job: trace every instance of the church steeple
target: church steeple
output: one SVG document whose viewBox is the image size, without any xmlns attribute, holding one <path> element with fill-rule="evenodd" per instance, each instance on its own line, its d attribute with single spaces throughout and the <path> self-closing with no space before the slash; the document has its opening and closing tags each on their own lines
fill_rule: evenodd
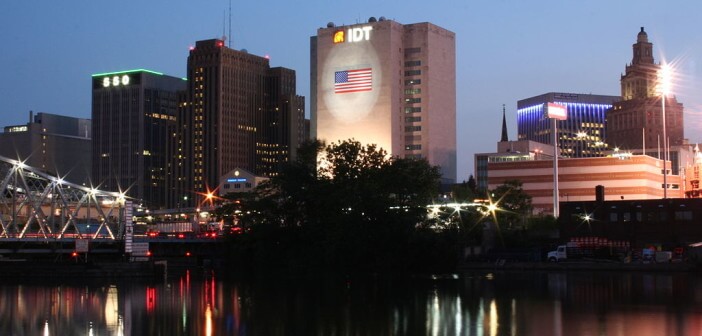
<svg viewBox="0 0 702 336">
<path fill-rule="evenodd" d="M 506 117 L 505 104 L 503 104 L 503 114 L 502 129 L 501 142 L 505 142 L 509 141 L 508 139 L 508 135 L 506 121 Z"/>
</svg>

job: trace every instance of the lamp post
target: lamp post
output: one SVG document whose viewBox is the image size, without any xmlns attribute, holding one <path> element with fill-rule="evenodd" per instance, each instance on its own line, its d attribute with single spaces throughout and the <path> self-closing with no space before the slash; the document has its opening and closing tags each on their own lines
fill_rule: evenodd
<svg viewBox="0 0 702 336">
<path fill-rule="evenodd" d="M 660 69 L 658 72 L 658 86 L 661 96 L 662 117 L 663 149 L 664 166 L 663 167 L 663 198 L 666 199 L 668 186 L 667 181 L 667 172 L 668 150 L 668 141 L 666 131 L 666 113 L 665 108 L 666 102 L 666 98 L 670 90 L 670 67 L 666 64 L 661 64 Z"/>
<path fill-rule="evenodd" d="M 557 120 L 567 120 L 567 109 L 565 105 L 554 103 L 547 103 L 545 107 L 545 117 L 551 120 L 551 125 L 553 152 L 553 214 L 555 218 L 559 218 L 559 202 L 558 169 L 558 158 L 559 152 L 558 139 Z"/>
</svg>

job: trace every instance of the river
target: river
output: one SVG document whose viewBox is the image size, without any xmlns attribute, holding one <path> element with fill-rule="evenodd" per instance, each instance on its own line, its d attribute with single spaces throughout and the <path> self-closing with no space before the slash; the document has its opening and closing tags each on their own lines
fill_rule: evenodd
<svg viewBox="0 0 702 336">
<path fill-rule="evenodd" d="M 692 273 L 596 272 L 470 272 L 433 279 L 429 277 L 386 278 L 370 277 L 347 279 L 293 279 L 237 280 L 225 279 L 210 271 L 191 270 L 160 281 L 91 280 L 56 283 L 51 279 L 6 280 L 0 283 L 0 335 L 331 335 L 535 335 L 585 335 L 618 336 L 702 335 L 702 277 Z"/>
</svg>

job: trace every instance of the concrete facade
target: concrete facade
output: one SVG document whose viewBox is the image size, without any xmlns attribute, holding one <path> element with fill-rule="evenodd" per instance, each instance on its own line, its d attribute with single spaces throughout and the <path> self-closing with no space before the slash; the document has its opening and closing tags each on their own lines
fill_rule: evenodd
<svg viewBox="0 0 702 336">
<path fill-rule="evenodd" d="M 344 26 L 336 26 L 331 23 L 325 28 L 320 28 L 311 39 L 311 136 L 327 142 L 333 142 L 354 139 L 364 144 L 375 144 L 393 156 L 400 157 L 426 158 L 430 164 L 440 166 L 444 181 L 453 182 L 456 178 L 456 107 L 455 78 L 455 33 L 429 23 L 403 25 L 391 20 L 370 18 L 367 23 Z M 339 75 L 353 74 L 358 69 L 366 70 L 370 83 L 359 83 L 358 90 L 344 91 L 344 79 L 339 83 Z M 343 34 L 346 39 L 334 41 Z"/>
<path fill-rule="evenodd" d="M 30 111 L 28 124 L 7 126 L 0 135 L 0 156 L 22 161 L 29 166 L 45 171 L 45 172 L 76 184 L 86 185 L 90 182 L 91 160 L 91 144 L 92 132 L 90 119 L 77 118 L 40 112 L 35 115 Z"/>
<path fill-rule="evenodd" d="M 220 180 L 220 183 L 218 187 L 218 195 L 222 197 L 230 193 L 238 193 L 249 192 L 256 188 L 261 183 L 268 180 L 270 178 L 257 176 L 243 169 L 237 168 L 225 174 Z"/>
<path fill-rule="evenodd" d="M 637 36 L 637 42 L 632 46 L 633 52 L 632 62 L 625 67 L 625 74 L 621 76 L 621 90 L 622 100 L 614 104 L 612 110 L 607 113 L 607 124 L 608 142 L 611 147 L 617 147 L 624 149 L 661 148 L 663 143 L 663 119 L 661 95 L 658 91 L 658 74 L 662 65 L 654 63 L 653 52 L 653 45 L 648 40 L 647 34 L 642 27 Z M 665 98 L 666 135 L 669 140 L 668 146 L 684 145 L 686 142 L 684 136 L 683 105 L 672 95 Z"/>
<path fill-rule="evenodd" d="M 605 187 L 605 200 L 634 199 L 638 200 L 663 198 L 663 161 L 649 156 L 639 155 L 624 155 L 611 157 L 591 158 L 572 158 L 559 160 L 559 196 L 561 202 L 582 201 L 595 201 L 595 187 L 601 185 Z M 520 180 L 523 184 L 523 190 L 532 197 L 532 203 L 536 213 L 553 213 L 553 160 L 536 160 L 532 161 L 506 162 L 488 162 L 488 183 L 489 189 L 493 189 L 509 180 Z M 670 186 L 668 193 L 669 198 L 683 198 L 683 180 L 680 175 L 668 175 L 667 181 Z"/>
<path fill-rule="evenodd" d="M 550 145 L 528 140 L 522 140 L 520 141 L 501 141 L 497 143 L 497 152 L 491 153 L 480 153 L 474 154 L 475 176 L 477 189 L 488 191 L 488 164 L 492 162 L 506 162 L 529 161 L 537 160 L 552 159 L 554 154 L 554 147 Z"/>
</svg>

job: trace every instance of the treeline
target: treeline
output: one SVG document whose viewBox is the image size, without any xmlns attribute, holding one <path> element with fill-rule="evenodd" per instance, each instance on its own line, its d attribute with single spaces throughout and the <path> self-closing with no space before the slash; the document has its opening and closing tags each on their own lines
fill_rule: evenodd
<svg viewBox="0 0 702 336">
<path fill-rule="evenodd" d="M 244 228 L 243 233 L 232 237 L 228 259 L 228 268 L 240 273 L 261 275 L 270 274 L 301 275 L 312 273 L 327 273 L 342 274 L 365 273 L 449 272 L 455 270 L 463 243 L 458 225 L 438 227 L 435 220 L 427 216 L 427 205 L 434 201 L 440 184 L 440 171 L 423 159 L 390 158 L 384 150 L 372 145 L 365 146 L 354 140 L 347 140 L 327 145 L 315 140 L 305 144 L 298 150 L 298 160 L 287 165 L 279 175 L 262 184 L 252 193 L 227 195 L 228 200 L 217 211 L 217 215 L 229 221 L 235 221 Z"/>
</svg>

